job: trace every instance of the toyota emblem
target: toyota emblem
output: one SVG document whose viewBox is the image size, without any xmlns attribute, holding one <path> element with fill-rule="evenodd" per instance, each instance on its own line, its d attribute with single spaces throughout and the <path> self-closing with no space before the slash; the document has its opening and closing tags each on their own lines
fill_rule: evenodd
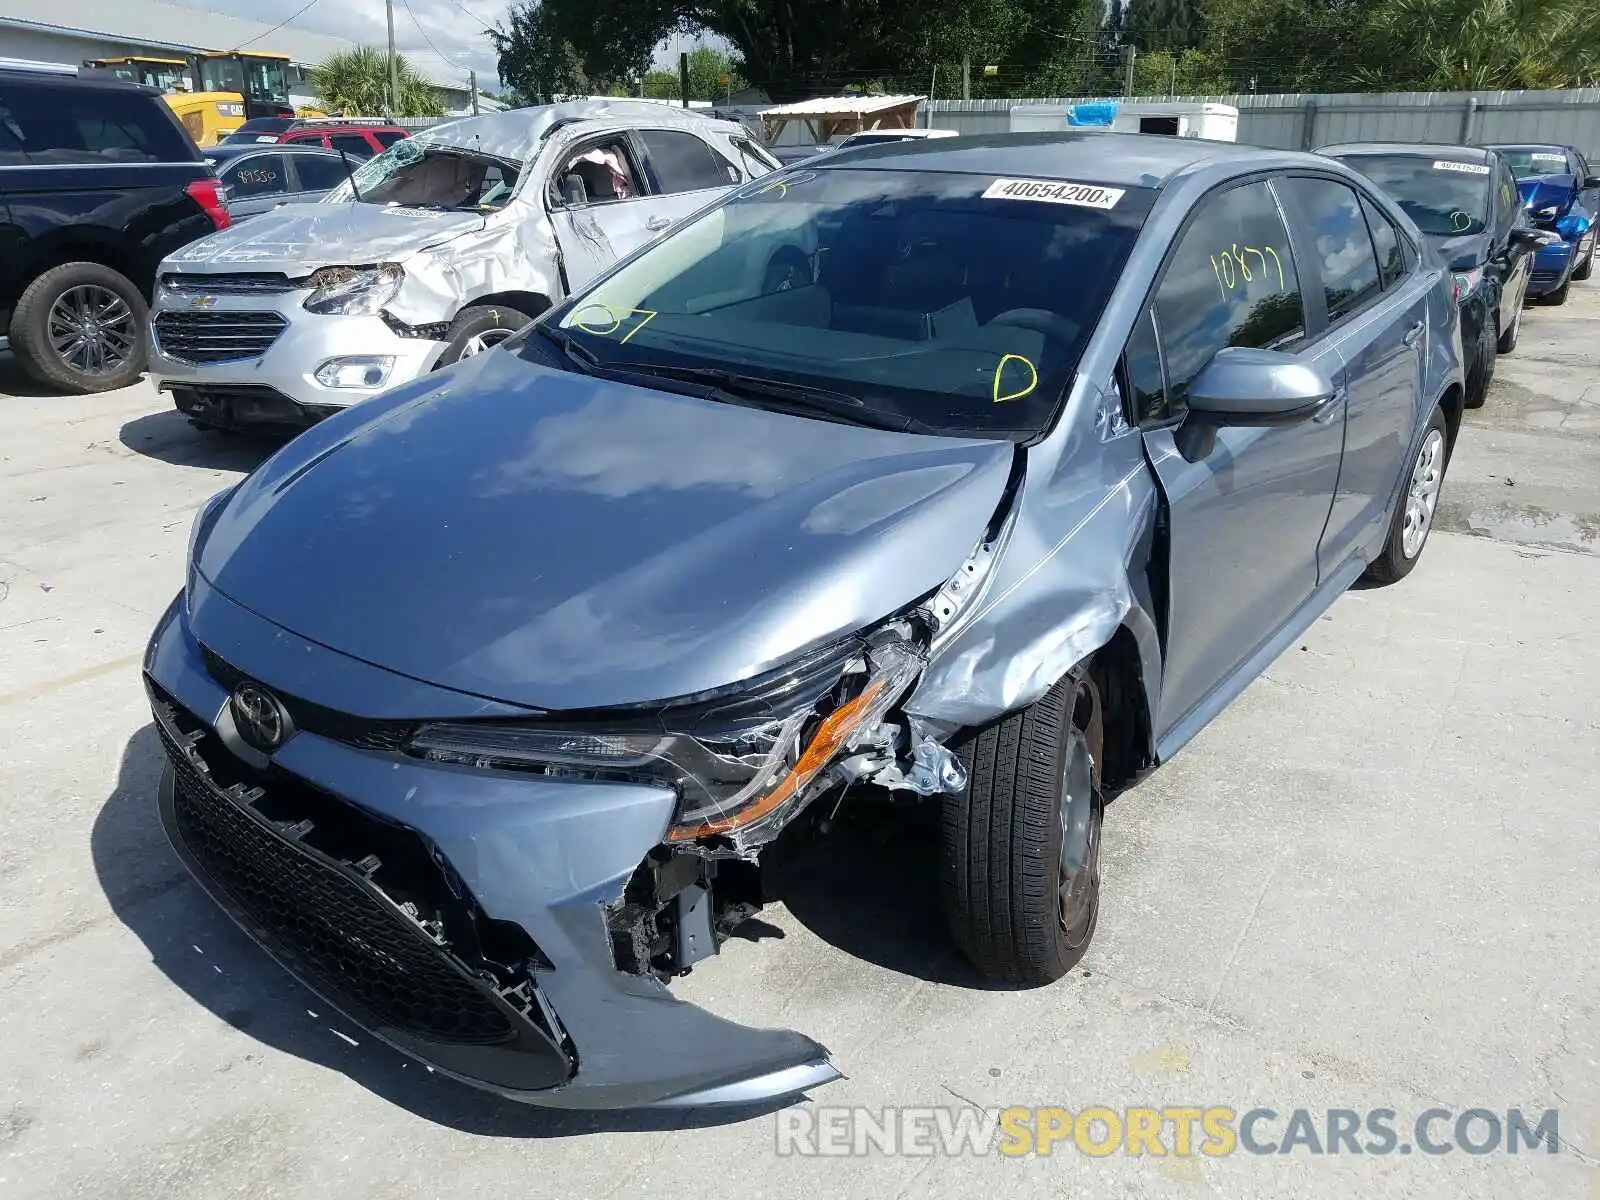
<svg viewBox="0 0 1600 1200">
<path fill-rule="evenodd" d="M 266 689 L 252 682 L 239 683 L 232 691 L 229 703 L 234 723 L 241 739 L 251 747 L 265 754 L 272 754 L 282 745 L 290 729 L 288 714 L 278 700 Z"/>
</svg>

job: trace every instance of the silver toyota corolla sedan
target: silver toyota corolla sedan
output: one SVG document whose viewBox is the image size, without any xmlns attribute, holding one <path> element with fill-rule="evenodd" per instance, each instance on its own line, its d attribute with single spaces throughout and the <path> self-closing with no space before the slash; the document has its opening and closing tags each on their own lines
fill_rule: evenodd
<svg viewBox="0 0 1600 1200">
<path fill-rule="evenodd" d="M 1085 954 L 1097 921 L 1104 802 L 1182 747 L 1355 580 L 1398 581 L 1422 554 L 1462 409 L 1461 344 L 1449 277 L 1405 215 L 1361 177 L 1325 158 L 1154 136 L 1067 133 L 939 141 L 850 152 L 754 181 L 606 274 L 501 347 L 335 416 L 296 439 L 197 516 L 186 583 L 150 641 L 144 674 L 169 757 L 159 809 L 177 851 L 209 893 L 290 970 L 372 1032 L 445 1073 L 513 1098 L 565 1107 L 687 1106 L 782 1100 L 837 1076 L 827 1049 L 801 1032 L 742 1027 L 671 996 L 668 982 L 715 953 L 762 904 L 766 852 L 814 817 L 895 794 L 939 810 L 944 901 L 954 940 L 983 973 L 1026 986 L 1056 981 Z"/>
</svg>

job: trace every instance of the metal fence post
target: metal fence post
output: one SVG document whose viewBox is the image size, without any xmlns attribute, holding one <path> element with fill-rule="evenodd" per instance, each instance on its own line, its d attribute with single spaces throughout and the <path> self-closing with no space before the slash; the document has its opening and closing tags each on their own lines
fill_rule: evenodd
<svg viewBox="0 0 1600 1200">
<path fill-rule="evenodd" d="M 1308 152 L 1312 151 L 1316 144 L 1316 121 L 1318 106 L 1316 98 L 1308 98 L 1303 107 L 1303 115 L 1301 137 L 1301 150 Z"/>
<path fill-rule="evenodd" d="M 1460 143 L 1464 145 L 1470 145 L 1474 118 L 1480 104 L 1476 97 L 1471 97 L 1467 101 L 1463 112 L 1460 139 Z"/>
</svg>

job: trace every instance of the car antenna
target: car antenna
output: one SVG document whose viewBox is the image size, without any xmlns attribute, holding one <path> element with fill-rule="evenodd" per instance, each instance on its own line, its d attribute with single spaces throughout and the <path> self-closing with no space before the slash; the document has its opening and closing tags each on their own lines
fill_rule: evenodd
<svg viewBox="0 0 1600 1200">
<path fill-rule="evenodd" d="M 352 166 L 345 150 L 341 147 L 337 149 L 347 175 L 347 179 L 357 202 L 364 202 L 356 183 Z"/>
</svg>

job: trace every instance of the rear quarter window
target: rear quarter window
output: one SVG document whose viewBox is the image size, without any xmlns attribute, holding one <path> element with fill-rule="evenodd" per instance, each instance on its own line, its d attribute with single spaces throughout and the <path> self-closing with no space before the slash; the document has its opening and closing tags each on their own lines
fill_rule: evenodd
<svg viewBox="0 0 1600 1200">
<path fill-rule="evenodd" d="M 0 162 L 15 164 L 125 164 L 155 162 L 199 162 L 202 157 L 173 114 L 158 97 L 132 91 L 76 86 L 42 86 L 31 83 L 7 83 L 0 95 Z"/>
</svg>

